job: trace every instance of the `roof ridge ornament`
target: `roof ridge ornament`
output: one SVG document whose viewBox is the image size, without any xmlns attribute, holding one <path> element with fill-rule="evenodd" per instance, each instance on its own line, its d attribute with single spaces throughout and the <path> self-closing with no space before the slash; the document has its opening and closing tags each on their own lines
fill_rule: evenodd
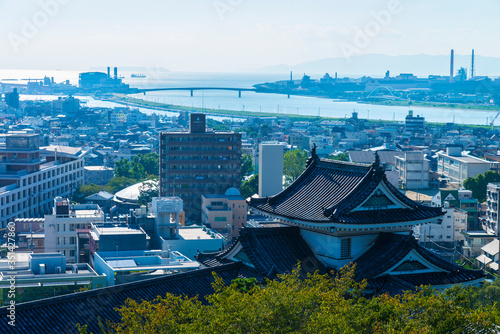
<svg viewBox="0 0 500 334">
<path fill-rule="evenodd" d="M 375 160 L 372 164 L 373 167 L 380 167 L 380 158 L 378 154 L 378 151 L 375 151 Z"/>
<path fill-rule="evenodd" d="M 312 163 L 314 161 L 318 161 L 319 159 L 319 157 L 316 152 L 316 147 L 317 147 L 315 143 L 313 143 L 313 148 L 311 150 L 311 155 L 309 159 L 308 159 L 306 163 L 306 167 L 309 167 Z"/>
</svg>

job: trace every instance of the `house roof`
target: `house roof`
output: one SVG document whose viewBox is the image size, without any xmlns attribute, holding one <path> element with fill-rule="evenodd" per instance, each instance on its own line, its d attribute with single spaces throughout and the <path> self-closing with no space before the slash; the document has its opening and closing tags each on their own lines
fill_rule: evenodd
<svg viewBox="0 0 500 334">
<path fill-rule="evenodd" d="M 98 322 L 99 317 L 105 324 L 107 320 L 114 322 L 120 321 L 120 314 L 114 309 L 123 305 L 126 299 L 130 298 L 137 301 L 154 299 L 158 296 L 164 296 L 169 293 L 191 297 L 200 296 L 203 303 L 207 302 L 202 298 L 214 292 L 211 285 L 214 281 L 213 272 L 223 279 L 226 284 L 230 284 L 233 279 L 240 277 L 240 271 L 244 265 L 240 263 L 232 263 L 213 268 L 209 268 L 191 271 L 185 273 L 168 275 L 150 279 L 67 295 L 18 304 L 16 304 L 16 326 L 12 327 L 5 321 L 0 321 L 0 333 L 10 333 L 37 334 L 42 332 L 47 333 L 79 333 L 76 324 L 87 325 L 89 332 L 100 333 Z M 0 316 L 5 319 L 10 310 L 3 306 L 0 310 Z"/>
<path fill-rule="evenodd" d="M 493 239 L 493 241 L 492 241 L 481 248 L 482 252 L 483 250 L 484 252 L 494 256 L 498 254 L 499 252 L 499 247 L 500 243 L 498 239 Z"/>
<path fill-rule="evenodd" d="M 112 200 L 114 196 L 114 195 L 106 191 L 100 191 L 87 197 L 86 196 L 86 200 L 103 201 L 108 200 Z"/>
<path fill-rule="evenodd" d="M 291 185 L 281 192 L 274 196 L 262 198 L 252 198 L 248 201 L 250 206 L 262 212 L 277 216 L 311 222 L 330 222 L 344 224 L 376 224 L 413 221 L 438 218 L 443 215 L 442 208 L 424 206 L 409 199 L 387 181 L 385 172 L 378 159 L 371 165 L 357 164 L 325 159 L 321 159 L 313 152 L 305 170 Z M 381 207 L 376 210 L 364 210 L 352 211 L 366 201 L 382 182 L 395 199 L 404 204 L 404 208 L 387 208 Z"/>
</svg>

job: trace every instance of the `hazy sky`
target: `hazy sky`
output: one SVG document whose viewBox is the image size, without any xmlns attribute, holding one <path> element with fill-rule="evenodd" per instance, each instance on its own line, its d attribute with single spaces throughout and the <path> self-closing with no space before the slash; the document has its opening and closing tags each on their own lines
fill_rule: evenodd
<svg viewBox="0 0 500 334">
<path fill-rule="evenodd" d="M 500 11 L 500 0 L 483 0 L 477 3 L 467 0 L 361 0 L 357 1 L 333 0 L 157 0 L 0 0 L 0 68 L 39 69 L 73 69 L 80 70 L 102 66 L 158 66 L 177 71 L 243 71 L 271 65 L 284 64 L 292 65 L 306 61 L 349 55 L 380 53 L 392 55 L 424 54 L 445 55 L 454 47 L 456 54 L 469 54 L 471 49 L 484 56 L 500 56 L 500 26 L 497 22 Z"/>
</svg>

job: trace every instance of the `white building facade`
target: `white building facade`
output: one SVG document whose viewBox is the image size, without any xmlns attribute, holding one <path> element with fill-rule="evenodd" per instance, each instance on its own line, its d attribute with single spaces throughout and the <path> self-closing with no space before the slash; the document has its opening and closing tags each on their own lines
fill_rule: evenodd
<svg viewBox="0 0 500 334">
<path fill-rule="evenodd" d="M 64 153 L 64 147 L 58 152 L 56 147 L 39 148 L 39 134 L 17 134 L 6 136 L 6 145 L 0 145 L 0 227 L 5 227 L 7 223 L 17 218 L 30 218 L 39 217 L 51 210 L 53 199 L 57 196 L 69 197 L 83 183 L 84 175 L 84 160 L 79 152 L 71 153 Z"/>
</svg>

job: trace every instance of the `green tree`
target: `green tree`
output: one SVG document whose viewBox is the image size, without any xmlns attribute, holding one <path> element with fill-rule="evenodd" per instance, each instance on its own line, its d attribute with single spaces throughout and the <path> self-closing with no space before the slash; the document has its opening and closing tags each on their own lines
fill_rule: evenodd
<svg viewBox="0 0 500 334">
<path fill-rule="evenodd" d="M 146 205 L 151 202 L 154 197 L 158 197 L 159 195 L 159 188 L 158 181 L 154 180 L 147 180 L 149 181 L 144 181 L 143 185 L 139 188 L 140 192 L 139 194 L 137 203 L 140 205 Z"/>
<path fill-rule="evenodd" d="M 258 174 L 254 174 L 254 175 L 250 177 L 248 181 L 243 182 L 242 186 L 241 187 L 241 195 L 245 198 L 247 198 L 257 193 L 258 191 Z"/>
<path fill-rule="evenodd" d="M 123 158 L 121 158 L 121 159 L 115 162 L 115 170 L 114 172 L 116 177 L 130 177 L 129 171 L 130 169 L 130 164 L 128 160 Z"/>
<path fill-rule="evenodd" d="M 78 203 L 83 203 L 85 202 L 85 198 L 91 195 L 99 192 L 103 190 L 105 190 L 105 186 L 97 185 L 93 184 L 86 185 L 82 185 L 78 188 L 73 197 L 73 200 Z"/>
<path fill-rule="evenodd" d="M 487 184 L 493 182 L 500 182 L 500 174 L 496 172 L 492 171 L 488 171 L 483 174 L 479 174 L 476 178 L 468 177 L 463 183 L 464 188 L 472 191 L 472 196 L 480 202 L 484 202 L 486 200 Z"/>
<path fill-rule="evenodd" d="M 148 175 L 154 175 L 158 176 L 159 174 L 159 155 L 156 153 L 148 153 L 146 154 L 140 155 L 140 162 L 144 168 L 145 173 Z"/>
<path fill-rule="evenodd" d="M 107 184 L 105 189 L 109 192 L 114 194 L 119 191 L 125 188 L 138 182 L 138 180 L 125 177 L 116 177 L 112 178 L 108 184 Z"/>
<path fill-rule="evenodd" d="M 342 161 L 349 161 L 349 154 L 347 151 L 336 155 L 333 155 L 329 156 L 329 159 L 333 160 Z"/>
<path fill-rule="evenodd" d="M 247 154 L 243 154 L 242 156 L 241 173 L 241 177 L 247 176 L 253 173 L 254 169 L 252 157 L 251 156 Z"/>
<path fill-rule="evenodd" d="M 365 299 L 363 293 L 367 286 L 366 281 L 358 282 L 354 280 L 354 265 L 348 265 L 335 274 L 328 275 L 310 274 L 305 280 L 301 276 L 300 268 L 295 269 L 292 273 L 278 276 L 276 280 L 267 280 L 260 286 L 249 280 L 235 280 L 228 287 L 215 273 L 214 293 L 205 297 L 208 303 L 204 304 L 197 298 L 180 297 L 169 294 L 151 301 L 138 302 L 130 299 L 118 311 L 122 320 L 117 324 L 107 323 L 106 333 L 354 333 L 463 333 L 467 332 L 490 333 L 500 322 L 500 311 L 497 305 L 492 306 L 488 305 L 471 308 L 468 297 L 470 291 L 463 287 L 457 286 L 442 293 L 428 287 L 420 287 L 417 291 L 395 296 L 383 295 Z M 78 325 L 80 333 L 87 333 L 86 327 Z"/>
<path fill-rule="evenodd" d="M 304 171 L 308 156 L 307 152 L 303 150 L 296 149 L 294 150 L 290 150 L 285 153 L 283 159 L 283 172 L 285 176 L 287 183 L 291 183 L 297 179 L 302 173 Z"/>
</svg>

